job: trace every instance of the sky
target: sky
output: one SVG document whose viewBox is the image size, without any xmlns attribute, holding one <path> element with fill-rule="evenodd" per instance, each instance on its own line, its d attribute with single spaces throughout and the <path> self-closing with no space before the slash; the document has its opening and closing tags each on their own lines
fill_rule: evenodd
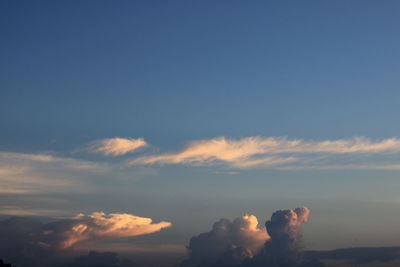
<svg viewBox="0 0 400 267">
<path fill-rule="evenodd" d="M 248 214 L 255 214 L 262 225 L 276 210 L 307 206 L 312 214 L 308 223 L 303 226 L 305 246 L 309 249 L 328 249 L 359 246 L 399 246 L 400 198 L 400 143 L 399 104 L 400 63 L 399 1 L 343 1 L 100 1 L 1 1 L 0 10 L 0 215 L 35 216 L 58 218 L 71 218 L 82 212 L 84 220 L 106 221 L 98 212 L 121 215 L 106 219 L 125 218 L 122 214 L 153 219 L 152 223 L 140 218 L 152 235 L 112 233 L 99 235 L 126 237 L 89 246 L 117 246 L 127 250 L 153 249 L 184 252 L 191 237 L 207 231 L 220 218 L 232 219 Z"/>
</svg>

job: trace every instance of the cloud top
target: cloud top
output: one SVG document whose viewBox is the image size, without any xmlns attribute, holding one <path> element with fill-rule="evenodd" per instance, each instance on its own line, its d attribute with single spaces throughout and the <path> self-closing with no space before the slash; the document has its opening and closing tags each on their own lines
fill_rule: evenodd
<svg viewBox="0 0 400 267">
<path fill-rule="evenodd" d="M 188 248 L 189 252 L 189 259 L 183 262 L 181 266 L 196 266 L 199 264 L 212 264 L 218 262 L 222 264 L 231 263 L 236 263 L 241 261 L 245 258 L 250 258 L 261 250 L 265 242 L 269 237 L 264 227 L 260 229 L 257 217 L 253 215 L 245 215 L 232 221 L 226 219 L 222 219 L 213 224 L 212 230 L 191 238 Z"/>
<path fill-rule="evenodd" d="M 269 221 L 266 222 L 266 228 L 261 228 L 255 215 L 247 215 L 237 218 L 232 222 L 226 219 L 222 219 L 214 224 L 212 230 L 191 238 L 188 248 L 189 253 L 189 257 L 181 263 L 180 267 L 190 267 L 207 266 L 211 267 L 222 266 L 246 266 L 250 267 L 269 266 L 273 267 L 284 266 L 304 266 L 297 264 L 302 261 L 300 253 L 300 247 L 302 235 L 301 225 L 309 220 L 310 210 L 306 207 L 299 207 L 293 210 L 279 210 L 273 213 Z"/>
<path fill-rule="evenodd" d="M 269 266 L 273 267 L 284 266 L 310 266 L 300 264 L 302 260 L 301 250 L 302 246 L 302 232 L 301 225 L 309 220 L 310 210 L 306 207 L 299 207 L 293 210 L 290 209 L 286 210 L 279 210 L 273 213 L 269 221 L 266 222 L 266 229 L 271 238 L 266 242 L 262 251 L 251 260 L 250 265 L 255 267 L 262 266 Z"/>
<path fill-rule="evenodd" d="M 142 147 L 148 146 L 148 143 L 142 138 L 133 139 L 129 138 L 120 138 L 112 138 L 99 140 L 92 143 L 89 147 L 89 151 L 93 153 L 101 153 L 108 156 L 120 156 L 134 151 Z"/>
</svg>

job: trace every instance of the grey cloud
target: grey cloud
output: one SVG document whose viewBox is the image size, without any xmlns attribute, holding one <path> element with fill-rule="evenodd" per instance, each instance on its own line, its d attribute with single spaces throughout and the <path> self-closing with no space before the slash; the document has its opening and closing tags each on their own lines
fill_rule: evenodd
<svg viewBox="0 0 400 267">
<path fill-rule="evenodd" d="M 188 248 L 189 252 L 189 258 L 181 263 L 181 267 L 207 267 L 226 266 L 257 267 L 261 266 L 274 267 L 298 267 L 325 266 L 319 261 L 302 260 L 301 245 L 302 234 L 301 225 L 309 220 L 310 210 L 305 207 L 300 207 L 293 210 L 279 210 L 273 213 L 270 220 L 266 222 L 266 231 L 258 226 L 258 222 L 255 216 L 250 217 L 253 219 L 241 217 L 236 219 L 232 222 L 226 219 L 222 219 L 214 224 L 212 230 L 194 237 L 190 241 Z M 250 229 L 257 229 L 258 237 L 254 239 L 254 235 L 248 234 Z M 251 227 L 243 227 L 243 225 L 254 225 Z"/>
<path fill-rule="evenodd" d="M 244 259 L 252 257 L 260 251 L 265 241 L 269 238 L 264 228 L 259 228 L 257 218 L 253 215 L 244 215 L 246 216 L 239 217 L 232 221 L 223 218 L 214 224 L 211 231 L 192 237 L 188 247 L 189 255 L 189 259 L 183 262 L 181 266 L 194 266 L 211 265 L 219 262 L 219 264 L 230 264 L 242 262 Z"/>
<path fill-rule="evenodd" d="M 308 221 L 310 213 L 309 209 L 305 207 L 301 207 L 293 210 L 279 210 L 273 213 L 270 220 L 266 222 L 266 227 L 267 231 L 272 238 L 265 243 L 265 246 L 261 252 L 253 258 L 250 265 L 253 266 L 269 266 L 273 267 L 284 266 L 298 266 L 301 261 L 301 245 L 302 231 L 300 227 L 302 224 Z"/>
</svg>

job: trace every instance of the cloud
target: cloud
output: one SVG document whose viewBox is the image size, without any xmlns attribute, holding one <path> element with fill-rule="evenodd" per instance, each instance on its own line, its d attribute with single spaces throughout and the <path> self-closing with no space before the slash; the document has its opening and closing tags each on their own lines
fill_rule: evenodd
<svg viewBox="0 0 400 267">
<path fill-rule="evenodd" d="M 41 237 L 44 239 L 40 241 L 49 245 L 49 246 L 61 248 L 68 248 L 73 246 L 78 243 L 88 241 L 99 239 L 105 239 L 137 236 L 157 232 L 164 228 L 169 228 L 172 224 L 169 222 L 152 223 L 152 219 L 128 214 L 106 214 L 102 212 L 96 212 L 88 215 L 80 214 L 73 218 L 54 222 L 47 225 L 42 232 Z"/>
<path fill-rule="evenodd" d="M 183 262 L 181 266 L 195 266 L 202 264 L 227 263 L 240 262 L 246 258 L 250 258 L 261 250 L 265 242 L 269 238 L 264 227 L 259 229 L 257 217 L 253 215 L 244 215 L 246 216 L 239 217 L 232 221 L 223 218 L 214 224 L 211 231 L 192 237 L 188 246 L 189 254 L 189 259 Z"/>
<path fill-rule="evenodd" d="M 65 211 L 57 209 L 39 209 L 25 208 L 20 206 L 6 205 L 1 205 L 0 210 L 0 215 L 21 216 L 58 216 L 63 215 L 63 211 L 65 214 Z"/>
<path fill-rule="evenodd" d="M 72 191 L 77 192 L 77 188 L 83 190 L 84 179 L 81 177 L 97 176 L 106 173 L 111 168 L 108 164 L 62 157 L 58 157 L 47 154 L 34 154 L 7 152 L 0 152 L 0 194 L 37 194 L 45 192 L 59 192 Z"/>
<path fill-rule="evenodd" d="M 108 156 L 120 156 L 134 151 L 142 147 L 148 146 L 148 143 L 142 138 L 135 139 L 121 138 L 111 138 L 99 140 L 94 142 L 90 145 L 88 150 L 93 153 L 101 153 Z"/>
<path fill-rule="evenodd" d="M 265 243 L 265 246 L 261 252 L 251 260 L 251 266 L 269 266 L 273 267 L 284 266 L 297 266 L 301 261 L 301 245 L 302 231 L 300 227 L 302 224 L 308 221 L 310 214 L 310 210 L 306 207 L 300 207 L 293 210 L 279 210 L 273 213 L 270 220 L 266 222 L 266 229 L 271 238 Z"/>
<path fill-rule="evenodd" d="M 130 237 L 154 233 L 171 226 L 171 222 L 165 222 L 153 223 L 152 219 L 128 214 L 106 214 L 102 212 L 96 212 L 88 215 L 80 214 L 72 218 L 51 221 L 46 223 L 39 219 L 27 217 L 13 217 L 0 221 L 0 255 L 7 256 L 6 260 L 15 263 L 21 264 L 21 266 L 30 266 L 32 262 L 37 263 L 37 266 L 44 266 L 42 262 L 47 260 L 79 244 L 91 241 L 107 239 L 115 239 L 125 237 Z"/>
<path fill-rule="evenodd" d="M 320 141 L 297 139 L 289 139 L 285 137 L 249 137 L 236 140 L 220 137 L 214 139 L 189 142 L 185 148 L 178 152 L 144 156 L 127 161 L 127 165 L 152 164 L 183 164 L 200 165 L 225 164 L 232 168 L 242 169 L 247 168 L 262 167 L 283 169 L 320 168 L 329 168 L 330 165 L 335 165 L 335 161 L 343 159 L 346 160 L 346 155 L 352 155 L 354 159 L 369 160 L 364 157 L 373 156 L 380 157 L 400 154 L 400 139 L 396 138 L 392 138 L 374 141 L 364 137 L 357 137 L 349 139 L 328 140 Z M 374 159 L 374 163 L 372 168 L 379 169 L 397 169 L 398 163 L 378 162 Z M 370 165 L 371 162 L 363 163 L 343 162 L 338 166 L 343 166 L 349 168 L 356 168 L 365 165 Z"/>
<path fill-rule="evenodd" d="M 310 210 L 305 207 L 300 207 L 293 210 L 279 210 L 273 213 L 270 220 L 266 222 L 266 229 L 258 227 L 258 221 L 256 217 L 252 215 L 248 215 L 237 218 L 232 222 L 226 219 L 222 219 L 214 224 L 211 231 L 192 237 L 188 246 L 189 258 L 185 260 L 181 263 L 181 267 L 187 267 L 200 266 L 204 267 L 211 266 L 240 266 L 244 267 L 251 266 L 257 267 L 262 266 L 276 267 L 281 266 L 324 266 L 322 265 L 310 265 L 300 257 L 302 232 L 300 226 L 309 220 Z"/>
<path fill-rule="evenodd" d="M 51 163 L 55 168 L 62 167 L 78 170 L 86 170 L 96 172 L 100 172 L 106 170 L 106 165 L 90 161 L 75 159 L 73 158 L 59 157 L 48 154 L 29 154 L 25 153 L 5 152 L 0 152 L 0 166 L 7 166 L 7 169 L 0 169 L 0 175 L 3 174 L 18 173 L 23 172 L 25 167 L 29 165 L 35 164 L 42 164 Z"/>
<path fill-rule="evenodd" d="M 293 210 L 280 210 L 273 213 L 270 220 L 266 222 L 267 231 L 271 237 L 270 243 L 278 246 L 280 250 L 283 249 L 293 249 L 298 250 L 299 242 L 302 236 L 300 225 L 308 221 L 310 214 L 310 210 L 306 207 L 300 207 Z"/>
</svg>

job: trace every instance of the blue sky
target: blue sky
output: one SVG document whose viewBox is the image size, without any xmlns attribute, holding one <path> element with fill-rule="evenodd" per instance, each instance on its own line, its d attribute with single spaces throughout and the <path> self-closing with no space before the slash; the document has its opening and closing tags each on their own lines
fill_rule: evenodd
<svg viewBox="0 0 400 267">
<path fill-rule="evenodd" d="M 398 245 L 392 236 L 400 233 L 396 224 L 400 217 L 393 218 L 393 210 L 398 211 L 400 181 L 398 168 L 367 168 L 373 164 L 397 164 L 400 150 L 369 153 L 326 152 L 324 160 L 318 161 L 318 168 L 288 169 L 266 167 L 234 168 L 229 161 L 201 165 L 188 162 L 125 166 L 126 161 L 142 157 L 182 151 L 193 141 L 223 137 L 234 142 L 250 137 L 276 137 L 302 141 L 348 140 L 364 135 L 368 146 L 399 136 L 400 60 L 399 1 L 170 1 L 55 1 L 3 1 L 0 5 L 0 115 L 0 149 L 2 153 L 17 153 L 0 156 L 2 166 L 31 167 L 35 173 L 24 173 L 23 177 L 38 178 L 29 193 L 1 193 L 3 215 L 10 211 L 37 210 L 40 215 L 55 215 L 61 209 L 63 216 L 95 211 L 131 213 L 172 222 L 173 227 L 141 241 L 183 245 L 194 234 L 208 229 L 212 223 L 222 217 L 233 218 L 247 212 L 256 214 L 262 221 L 276 209 L 306 205 L 311 208 L 314 219 L 306 227 L 308 245 L 314 248 L 327 248 L 356 245 Z M 93 141 L 114 138 L 143 138 L 149 145 L 119 157 L 105 156 L 88 150 Z M 58 160 L 20 159 L 25 155 L 51 155 Z M 371 235 L 371 230 L 384 225 L 383 234 Z M 72 167 L 82 161 L 92 164 L 87 168 Z M 283 157 L 305 152 L 285 151 Z M 321 152 L 309 151 L 303 160 Z M 331 229 L 323 239 L 323 226 Z M 22 181 L 15 180 L 10 186 L 18 186 Z M 37 189 L 43 181 L 44 192 Z M 8 173 L 1 178 L 8 183 Z"/>
</svg>

